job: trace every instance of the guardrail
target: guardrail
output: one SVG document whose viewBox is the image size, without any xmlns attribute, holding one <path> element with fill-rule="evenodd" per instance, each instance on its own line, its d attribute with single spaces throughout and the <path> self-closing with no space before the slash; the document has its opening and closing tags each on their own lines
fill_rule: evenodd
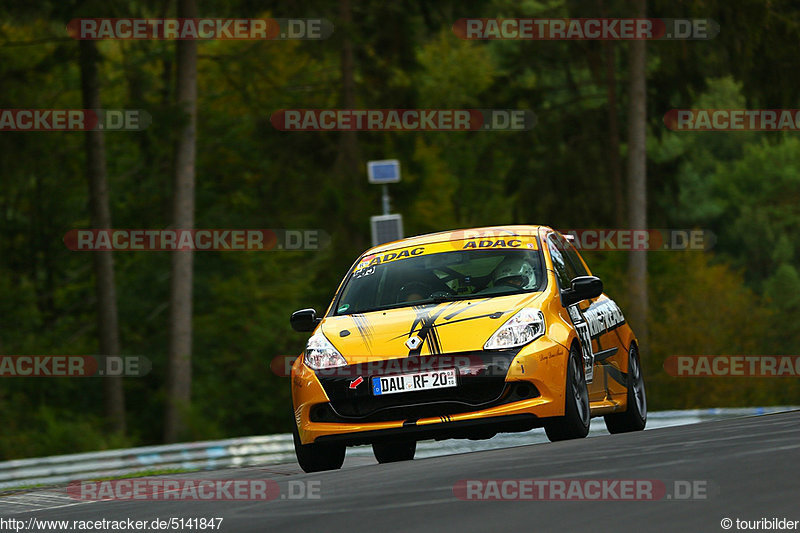
<svg viewBox="0 0 800 533">
<path fill-rule="evenodd" d="M 263 436 L 244 437 L 222 440 L 162 445 L 25 459 L 0 462 L 0 490 L 41 485 L 54 485 L 78 479 L 90 479 L 128 475 L 155 470 L 201 470 L 282 463 L 295 461 L 291 433 Z M 455 440 L 440 442 L 422 442 L 418 445 L 417 458 L 454 453 L 459 453 L 543 442 L 547 440 L 542 430 L 534 430 L 526 433 L 501 434 L 489 441 L 473 441 Z M 652 412 L 648 414 L 648 429 L 694 423 L 715 419 L 766 414 L 796 409 L 796 405 L 777 407 L 696 409 L 692 410 Z M 373 455 L 369 447 L 357 447 L 348 451 L 349 456 Z M 607 434 L 603 423 L 595 418 L 590 435 Z"/>
<path fill-rule="evenodd" d="M 65 483 L 75 479 L 98 478 L 124 475 L 153 470 L 184 469 L 188 470 L 211 469 L 283 462 L 294 460 L 292 437 L 289 433 L 276 435 L 247 437 L 221 440 L 153 446 L 16 460 L 0 462 L 0 489 L 5 489 L 26 486 Z"/>
</svg>

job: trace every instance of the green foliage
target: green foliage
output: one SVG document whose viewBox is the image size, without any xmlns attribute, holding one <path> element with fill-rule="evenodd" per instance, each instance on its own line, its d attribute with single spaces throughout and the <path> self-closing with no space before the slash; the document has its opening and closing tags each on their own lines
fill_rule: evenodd
<svg viewBox="0 0 800 533">
<path fill-rule="evenodd" d="M 499 73 L 487 47 L 475 42 L 455 39 L 450 28 L 444 28 L 436 38 L 422 47 L 416 56 L 421 69 L 420 73 L 413 81 L 419 93 L 419 101 L 421 105 L 433 108 L 461 108 L 478 107 L 480 103 L 479 95 L 488 88 Z"/>
<path fill-rule="evenodd" d="M 324 310 L 348 267 L 369 241 L 368 215 L 379 213 L 379 189 L 366 183 L 364 161 L 392 157 L 402 160 L 404 181 L 392 186 L 393 210 L 404 214 L 408 234 L 487 224 L 544 223 L 560 229 L 614 226 L 604 49 L 596 42 L 464 41 L 452 35 L 452 22 L 462 16 L 596 16 L 596 1 L 445 2 L 400 4 L 368 1 L 354 5 L 354 25 L 338 24 L 336 4 L 309 3 L 308 14 L 292 12 L 282 3 L 211 2 L 202 7 L 217 16 L 325 16 L 337 26 L 330 41 L 223 41 L 199 43 L 196 225 L 203 228 L 317 228 L 332 234 L 331 246 L 317 252 L 197 252 L 195 268 L 193 404 L 186 407 L 190 440 L 289 430 L 289 380 L 273 375 L 268 366 L 274 357 L 300 353 L 306 337 L 288 328 L 290 311 L 309 306 Z M 661 119 L 670 107 L 796 107 L 796 14 L 783 3 L 707 1 L 684 4 L 657 2 L 650 9 L 662 16 L 719 18 L 725 29 L 715 41 L 648 43 L 650 227 L 708 229 L 719 237 L 713 253 L 650 253 L 651 353 L 643 354 L 652 408 L 799 403 L 798 385 L 782 380 L 683 380 L 665 375 L 662 361 L 672 354 L 795 353 L 800 340 L 800 277 L 797 270 L 800 248 L 800 141 L 791 134 L 670 132 Z M 0 317 L 0 354 L 93 354 L 98 349 L 91 254 L 67 251 L 61 239 L 68 230 L 89 226 L 82 133 L 0 133 Z M 114 254 L 123 353 L 146 355 L 154 365 L 148 377 L 125 379 L 130 435 L 112 436 L 104 430 L 102 382 L 98 379 L 3 380 L 0 387 L 0 457 L 8 458 L 160 442 L 166 371 L 169 253 L 123 252 Z M 183 119 L 175 105 L 175 45 L 165 41 L 100 42 L 103 106 L 146 109 L 154 119 L 146 132 L 105 134 L 113 221 L 117 228 L 166 228 L 170 223 L 175 132 Z M 358 170 L 341 163 L 341 134 L 280 132 L 268 120 L 277 109 L 341 107 L 341 45 L 344 34 L 354 42 L 356 103 L 359 108 L 445 108 L 528 109 L 536 113 L 539 123 L 529 132 L 357 133 Z M 76 42 L 64 39 L 64 22 L 74 16 L 77 3 L 45 3 L 40 12 L 28 7 L 0 6 L 0 108 L 79 108 L 81 101 Z M 585 254 L 590 267 L 603 278 L 608 293 L 627 309 L 626 255 L 618 252 Z M 627 93 L 627 45 L 611 42 L 624 156 Z M 115 16 L 165 16 L 162 2 L 132 1 L 113 8 Z M 609 16 L 629 16 L 625 2 L 605 1 Z M 782 68 L 773 68 L 767 52 L 779 54 Z"/>
<path fill-rule="evenodd" d="M 132 445 L 137 441 L 115 434 L 108 434 L 102 430 L 103 424 L 100 418 L 67 408 L 43 405 L 26 412 L 20 412 L 20 408 L 24 403 L 19 404 L 15 402 L 11 405 L 1 400 L 4 414 L 4 423 L 0 432 L 0 457 L 7 459 L 62 454 L 127 447 Z"/>
</svg>

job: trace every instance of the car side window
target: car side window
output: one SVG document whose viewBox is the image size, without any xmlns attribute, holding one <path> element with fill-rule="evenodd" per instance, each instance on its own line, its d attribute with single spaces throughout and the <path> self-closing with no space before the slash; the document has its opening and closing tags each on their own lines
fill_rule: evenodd
<svg viewBox="0 0 800 533">
<path fill-rule="evenodd" d="M 570 242 L 559 235 L 556 237 L 560 245 L 562 251 L 565 252 L 566 257 L 571 263 L 578 276 L 586 276 L 590 275 L 580 258 L 577 251 Z"/>
<path fill-rule="evenodd" d="M 564 289 L 571 287 L 571 280 L 578 276 L 574 268 L 564 252 L 560 248 L 555 238 L 552 234 L 548 239 L 548 246 L 557 280 L 558 280 L 559 288 Z"/>
</svg>

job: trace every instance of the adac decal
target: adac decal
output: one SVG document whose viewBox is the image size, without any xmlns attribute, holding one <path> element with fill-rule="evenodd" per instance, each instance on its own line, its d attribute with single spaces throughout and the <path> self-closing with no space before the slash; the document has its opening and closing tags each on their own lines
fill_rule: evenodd
<svg viewBox="0 0 800 533">
<path fill-rule="evenodd" d="M 391 261 L 406 258 L 423 254 L 425 249 L 424 247 L 418 247 L 410 250 L 406 249 L 399 252 L 390 252 L 380 255 L 365 256 L 359 264 L 359 267 L 364 268 L 360 265 L 370 267 Z"/>
<path fill-rule="evenodd" d="M 518 239 L 511 239 L 507 240 L 503 239 L 499 239 L 495 240 L 490 240 L 470 241 L 466 242 L 462 249 L 473 248 L 483 248 L 506 247 L 521 247 L 522 241 Z"/>
</svg>

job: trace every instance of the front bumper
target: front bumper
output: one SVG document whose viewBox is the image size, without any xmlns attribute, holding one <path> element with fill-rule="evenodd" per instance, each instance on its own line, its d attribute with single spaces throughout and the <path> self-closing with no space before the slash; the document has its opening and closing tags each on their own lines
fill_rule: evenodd
<svg viewBox="0 0 800 533">
<path fill-rule="evenodd" d="M 349 445 L 368 443 L 383 439 L 472 438 L 487 438 L 498 432 L 526 430 L 543 425 L 542 419 L 563 415 L 567 352 L 564 347 L 546 338 L 540 338 L 520 353 L 516 351 L 475 352 L 437 356 L 424 356 L 418 360 L 425 370 L 458 367 L 458 387 L 373 397 L 369 385 L 370 377 L 414 371 L 407 366 L 412 358 L 387 359 L 372 367 L 353 365 L 352 369 L 342 367 L 331 375 L 323 375 L 308 368 L 298 359 L 292 369 L 292 390 L 296 421 L 302 443 L 330 441 L 344 442 Z M 348 385 L 360 377 L 367 383 L 352 390 Z M 392 361 L 405 363 L 400 372 Z M 469 361 L 468 365 L 452 365 L 454 361 Z"/>
</svg>

